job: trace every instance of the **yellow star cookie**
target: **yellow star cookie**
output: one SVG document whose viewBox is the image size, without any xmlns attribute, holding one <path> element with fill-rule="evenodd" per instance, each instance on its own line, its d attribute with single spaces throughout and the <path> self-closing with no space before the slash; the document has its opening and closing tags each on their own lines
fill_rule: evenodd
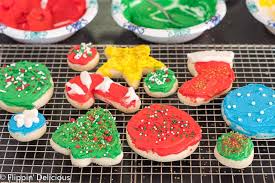
<svg viewBox="0 0 275 183">
<path fill-rule="evenodd" d="M 140 83 L 143 74 L 146 74 L 155 70 L 165 67 L 163 63 L 157 60 L 150 56 L 150 47 L 146 45 L 142 45 L 129 48 L 122 48 L 110 46 L 107 46 L 105 50 L 105 54 L 108 59 L 107 62 L 102 65 L 97 71 L 98 74 L 112 78 L 118 78 L 123 77 L 129 85 L 137 89 Z"/>
</svg>

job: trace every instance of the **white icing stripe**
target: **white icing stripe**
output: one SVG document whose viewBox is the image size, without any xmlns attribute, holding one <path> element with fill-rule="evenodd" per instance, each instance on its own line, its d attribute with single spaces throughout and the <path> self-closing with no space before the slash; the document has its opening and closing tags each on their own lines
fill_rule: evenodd
<svg viewBox="0 0 275 183">
<path fill-rule="evenodd" d="M 104 77 L 104 80 L 94 89 L 99 90 L 100 90 L 105 93 L 108 92 L 109 92 L 110 87 L 113 82 L 110 78 L 106 77 Z"/>
<path fill-rule="evenodd" d="M 125 96 L 126 99 L 125 100 L 126 103 L 128 104 L 135 100 L 136 101 L 140 100 L 139 99 L 139 97 L 137 96 L 133 87 L 130 87 L 128 90 L 127 94 Z"/>
<path fill-rule="evenodd" d="M 37 109 L 33 109 L 31 110 L 26 110 L 22 112 L 24 113 L 20 114 L 16 114 L 14 117 L 15 122 L 16 121 L 18 129 L 19 128 L 25 126 L 26 128 L 30 128 L 33 124 L 34 123 L 38 123 L 39 121 L 38 115 L 38 111 Z"/>
<path fill-rule="evenodd" d="M 3 90 L 0 90 L 0 92 L 5 93 L 7 92 Z"/>
<path fill-rule="evenodd" d="M 80 77 L 81 83 L 87 87 L 89 90 L 92 83 L 92 80 L 90 75 L 87 71 L 83 71 L 82 73 L 81 71 Z"/>
<path fill-rule="evenodd" d="M 85 95 L 85 92 L 83 91 L 81 87 L 74 83 L 73 84 L 68 82 L 67 81 L 66 86 L 67 86 L 71 88 L 70 92 L 69 90 L 68 93 L 68 94 L 72 94 Z"/>
<path fill-rule="evenodd" d="M 187 54 L 188 61 L 192 63 L 201 62 L 216 61 L 220 61 L 225 62 L 231 64 L 233 63 L 234 55 L 235 54 L 231 51 L 218 51 L 213 50 L 209 51 L 203 51 L 191 53 Z"/>
</svg>

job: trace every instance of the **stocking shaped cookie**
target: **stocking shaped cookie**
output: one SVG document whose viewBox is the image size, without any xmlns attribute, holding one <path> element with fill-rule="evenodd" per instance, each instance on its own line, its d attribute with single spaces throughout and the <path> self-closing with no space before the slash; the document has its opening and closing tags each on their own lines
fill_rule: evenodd
<svg viewBox="0 0 275 183">
<path fill-rule="evenodd" d="M 75 77 L 66 83 L 65 92 L 67 98 L 70 103 L 75 107 L 81 109 L 89 109 L 93 105 L 95 100 L 94 97 L 95 97 L 105 102 L 110 104 L 116 108 L 126 113 L 130 113 L 135 112 L 140 108 L 141 103 L 140 99 L 136 94 L 132 87 L 125 87 L 117 83 L 113 82 L 110 78 L 102 76 L 98 74 L 90 74 L 86 71 L 81 72 L 80 76 Z"/>
<path fill-rule="evenodd" d="M 86 113 L 84 116 L 80 117 L 75 121 L 65 124 L 61 125 L 53 134 L 50 144 L 54 150 L 65 155 L 70 155 L 72 164 L 79 167 L 87 167 L 90 163 L 94 163 L 105 166 L 118 164 L 122 160 L 123 154 L 119 134 L 115 125 L 115 121 L 110 112 L 104 109 L 100 108 L 95 108 Z"/>
<path fill-rule="evenodd" d="M 235 78 L 233 68 L 232 70 L 233 63 L 234 53 L 230 51 L 202 51 L 188 54 L 188 68 L 191 74 L 196 77 L 188 81 L 183 84 L 178 91 L 178 96 L 181 102 L 187 105 L 193 106 L 197 106 L 208 103 L 215 98 L 228 92 L 231 88 L 233 82 Z"/>
</svg>

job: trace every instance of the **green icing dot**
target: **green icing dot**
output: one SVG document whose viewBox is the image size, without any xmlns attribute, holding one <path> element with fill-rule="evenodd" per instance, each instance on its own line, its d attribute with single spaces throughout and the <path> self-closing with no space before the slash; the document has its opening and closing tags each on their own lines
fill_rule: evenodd
<svg viewBox="0 0 275 183">
<path fill-rule="evenodd" d="M 78 118 L 75 122 L 62 125 L 55 131 L 52 137 L 53 141 L 60 146 L 64 148 L 70 149 L 73 157 L 77 159 L 90 158 L 101 158 L 105 157 L 112 158 L 116 158 L 122 152 L 121 148 L 121 144 L 118 131 L 117 130 L 114 119 L 110 112 L 104 109 L 100 108 L 95 108 L 86 113 L 84 116 Z"/>
<path fill-rule="evenodd" d="M 46 66 L 42 64 L 38 63 L 34 63 L 26 61 L 21 61 L 1 68 L 0 81 L 0 100 L 9 106 L 14 106 L 23 107 L 27 109 L 31 109 L 34 107 L 33 103 L 43 96 L 53 85 L 51 76 L 50 72 Z"/>
<path fill-rule="evenodd" d="M 220 155 L 221 155 L 226 158 L 233 160 L 242 160 L 249 157 L 251 154 L 254 147 L 253 142 L 248 138 L 243 135 L 230 131 L 232 132 L 224 134 L 218 138 L 217 143 L 217 149 Z"/>
<path fill-rule="evenodd" d="M 149 73 L 146 77 L 144 81 L 151 92 L 159 92 L 166 93 L 170 91 L 173 87 L 176 81 L 176 78 L 174 73 L 172 70 L 165 68 Z"/>
<path fill-rule="evenodd" d="M 178 28 L 185 28 L 200 24 L 209 20 L 214 16 L 216 12 L 216 8 L 217 0 L 143 0 L 139 1 L 133 0 L 122 0 L 122 2 L 125 6 L 124 14 L 126 18 L 131 22 L 137 25 L 149 28 L 161 29 Z"/>
</svg>

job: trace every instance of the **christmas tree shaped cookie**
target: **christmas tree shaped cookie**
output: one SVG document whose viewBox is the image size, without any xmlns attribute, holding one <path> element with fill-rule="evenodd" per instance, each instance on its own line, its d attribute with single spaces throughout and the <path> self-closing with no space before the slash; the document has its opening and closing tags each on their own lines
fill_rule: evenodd
<svg viewBox="0 0 275 183">
<path fill-rule="evenodd" d="M 122 161 L 123 155 L 119 134 L 116 127 L 114 118 L 109 111 L 101 108 L 94 108 L 86 113 L 85 115 L 80 117 L 76 120 L 66 124 L 62 125 L 54 132 L 51 140 L 50 141 L 52 148 L 56 151 L 65 155 L 70 155 L 72 164 L 79 167 L 85 167 L 92 163 L 105 166 L 118 164 Z"/>
</svg>

